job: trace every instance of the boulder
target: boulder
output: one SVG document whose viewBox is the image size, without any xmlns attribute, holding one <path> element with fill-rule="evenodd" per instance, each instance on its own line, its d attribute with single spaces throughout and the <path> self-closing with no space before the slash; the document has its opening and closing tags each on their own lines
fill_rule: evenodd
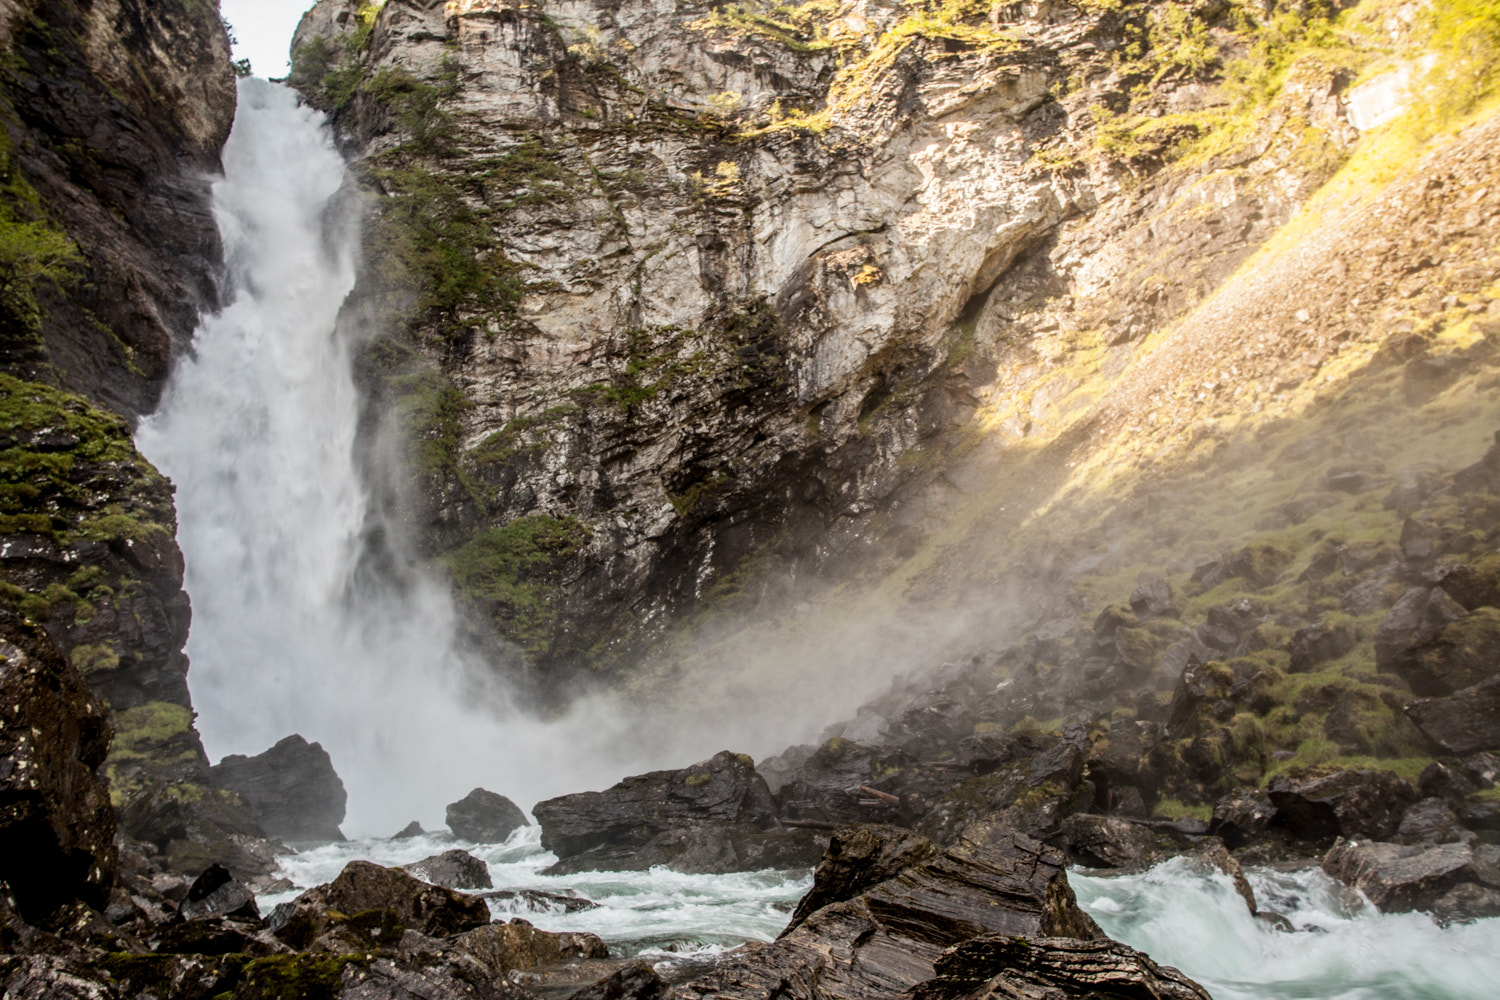
<svg viewBox="0 0 1500 1000">
<path fill-rule="evenodd" d="M 644 961 L 636 960 L 623 967 L 608 977 L 571 994 L 567 1000 L 657 1000 L 665 994 L 670 987 L 655 971 L 653 967 Z"/>
<path fill-rule="evenodd" d="M 608 958 L 608 948 L 598 936 L 590 933 L 556 933 L 540 930 L 522 918 L 514 918 L 508 923 L 495 922 L 471 930 L 451 939 L 449 949 L 472 957 L 490 970 L 503 974 L 515 969 L 527 969 L 579 960 Z"/>
<path fill-rule="evenodd" d="M 607 790 L 564 796 L 538 803 L 532 810 L 542 828 L 542 845 L 559 856 L 559 862 L 547 870 L 550 875 L 592 870 L 643 870 L 659 864 L 684 872 L 717 873 L 815 864 L 822 853 L 822 841 L 808 829 L 778 829 L 776 802 L 748 756 L 725 752 L 682 770 L 653 772 L 628 778 Z"/>
<path fill-rule="evenodd" d="M 1013 976 L 1017 987 L 1041 992 L 1000 992 L 996 996 L 1063 996 L 1049 982 L 1070 982 L 1077 996 L 1087 995 L 1090 975 L 1119 989 L 1114 995 L 1170 997 L 1174 1000 L 1204 1000 L 1206 994 L 1175 973 L 1153 974 L 1149 960 L 1108 940 L 1077 906 L 1066 879 L 1064 855 L 1014 831 L 985 845 L 968 842 L 945 851 L 923 846 L 904 832 L 878 827 L 864 831 L 840 830 L 833 840 L 844 863 L 820 868 L 812 891 L 823 904 L 794 923 L 774 944 L 734 952 L 713 970 L 670 991 L 672 1000 L 764 1000 L 873 1000 L 879 996 L 984 996 L 982 976 Z M 873 886 L 850 871 L 854 854 L 878 859 L 881 872 L 889 872 L 909 856 L 915 863 Z"/>
<path fill-rule="evenodd" d="M 1500 609 L 1485 607 L 1474 610 L 1462 619 L 1445 625 L 1433 638 L 1409 650 L 1403 673 L 1417 695 L 1430 696 L 1446 695 L 1500 675 Z"/>
<path fill-rule="evenodd" d="M 333 882 L 308 890 L 296 899 L 275 908 L 266 923 L 277 936 L 299 950 L 307 947 L 328 929 L 330 912 L 353 915 L 371 911 L 389 911 L 405 927 L 431 937 L 446 937 L 490 924 L 489 906 L 482 900 L 418 880 L 400 869 L 386 868 L 363 860 L 349 863 Z"/>
<path fill-rule="evenodd" d="M 410 839 L 416 837 L 425 835 L 426 831 L 422 827 L 419 822 L 414 820 L 393 836 L 393 839 Z"/>
<path fill-rule="evenodd" d="M 1430 911 L 1438 923 L 1447 924 L 1496 917 L 1500 917 L 1500 890 L 1492 886 L 1473 883 L 1462 883 L 1447 891 L 1432 904 Z"/>
<path fill-rule="evenodd" d="M 1467 612 L 1443 590 L 1432 587 L 1415 587 L 1407 590 L 1382 620 L 1375 638 L 1376 663 L 1379 669 L 1403 676 L 1418 695 L 1446 695 L 1454 689 L 1428 676 L 1430 670 L 1418 661 L 1416 652 L 1436 639 L 1446 626 L 1462 619 Z"/>
<path fill-rule="evenodd" d="M 1494 493 L 1500 494 L 1500 430 L 1495 433 L 1495 442 L 1479 461 L 1455 474 L 1453 478 L 1453 486 L 1456 491 L 1462 493 L 1484 490 Z"/>
<path fill-rule="evenodd" d="M 1463 828 L 1450 805 L 1440 798 L 1425 798 L 1409 808 L 1404 814 L 1397 832 L 1397 840 L 1403 844 L 1440 844 L 1471 841 L 1475 835 Z"/>
<path fill-rule="evenodd" d="M 1441 898 L 1457 886 L 1468 884 L 1491 889 L 1500 888 L 1495 883 L 1500 876 L 1491 865 L 1477 859 L 1474 850 L 1468 844 L 1406 845 L 1392 843 L 1347 841 L 1340 838 L 1325 857 L 1321 867 L 1328 875 L 1359 890 L 1383 912 L 1431 911 Z"/>
<path fill-rule="evenodd" d="M 464 798 L 446 807 L 446 822 L 455 837 L 478 844 L 496 844 L 505 842 L 515 830 L 530 824 L 522 810 L 506 797 L 482 788 L 475 788 Z"/>
<path fill-rule="evenodd" d="M 1143 580 L 1136 586 L 1129 599 L 1130 608 L 1138 617 L 1180 617 L 1181 612 L 1170 584 L 1166 579 L 1159 576 L 1153 576 Z"/>
<path fill-rule="evenodd" d="M 98 772 L 110 747 L 111 733 L 104 704 L 92 695 L 74 668 L 61 656 L 45 633 L 8 612 L 0 612 L 0 879 L 8 885 L 21 915 L 35 920 L 76 899 L 103 909 L 116 874 L 115 817 L 107 785 Z"/>
<path fill-rule="evenodd" d="M 1463 755 L 1484 751 L 1500 750 L 1500 676 L 1496 676 L 1471 687 L 1457 692 L 1451 697 L 1421 699 L 1406 707 L 1406 713 L 1421 732 L 1444 752 Z"/>
<path fill-rule="evenodd" d="M 1272 823 L 1298 839 L 1318 844 L 1331 843 L 1338 837 L 1389 840 L 1395 835 L 1406 809 L 1417 801 L 1417 793 L 1409 784 L 1391 772 L 1374 770 L 1313 769 L 1279 775 L 1268 785 L 1268 796 L 1277 813 Z"/>
<path fill-rule="evenodd" d="M 345 840 L 338 826 L 344 820 L 347 795 L 326 751 L 317 743 L 309 743 L 298 734 L 284 738 L 267 751 L 253 757 L 229 755 L 211 770 L 215 787 L 240 794 L 254 807 L 268 836 L 290 843 L 310 844 Z"/>
<path fill-rule="evenodd" d="M 1270 826 L 1276 812 L 1269 796 L 1258 789 L 1240 788 L 1224 796 L 1215 805 L 1208 828 L 1209 834 L 1220 837 L 1226 846 L 1232 849 L 1244 846 L 1260 838 Z"/>
<path fill-rule="evenodd" d="M 1500 607 L 1500 587 L 1496 586 L 1493 576 L 1482 574 L 1466 564 L 1454 564 L 1440 567 L 1425 578 L 1439 586 L 1464 609 L 1472 612 L 1482 607 Z"/>
<path fill-rule="evenodd" d="M 487 863 L 460 849 L 454 849 L 402 867 L 406 872 L 432 884 L 452 889 L 487 889 L 493 886 Z"/>
<path fill-rule="evenodd" d="M 1060 837 L 1070 856 L 1086 866 L 1098 868 L 1120 868 L 1139 864 L 1150 845 L 1150 836 L 1138 825 L 1117 817 L 1086 814 L 1073 814 L 1063 821 Z"/>
<path fill-rule="evenodd" d="M 258 923 L 261 917 L 253 892 L 242 883 L 234 880 L 228 869 L 220 865 L 214 865 L 202 873 L 189 889 L 178 910 L 179 916 L 184 920 L 224 917 L 244 919 Z"/>
<path fill-rule="evenodd" d="M 1294 633 L 1287 648 L 1290 655 L 1288 670 L 1293 673 L 1309 672 L 1323 663 L 1343 656 L 1352 650 L 1357 639 L 1357 634 L 1353 627 L 1345 623 L 1334 624 L 1318 623 L 1300 629 Z"/>
<path fill-rule="evenodd" d="M 944 951 L 935 964 L 938 976 L 915 987 L 908 995 L 912 1000 L 1061 1000 L 1066 997 L 1147 998 L 1154 1000 L 1211 1000 L 1208 992 L 1174 968 L 1158 966 L 1147 955 L 1115 941 L 1056 938 L 1029 939 L 988 933 Z"/>
<path fill-rule="evenodd" d="M 813 888 L 801 899 L 781 937 L 786 936 L 815 912 L 826 906 L 852 898 L 867 890 L 931 859 L 939 853 L 938 847 L 924 837 L 894 826 L 861 825 L 840 828 L 831 837 L 829 845 L 815 872 Z"/>
</svg>

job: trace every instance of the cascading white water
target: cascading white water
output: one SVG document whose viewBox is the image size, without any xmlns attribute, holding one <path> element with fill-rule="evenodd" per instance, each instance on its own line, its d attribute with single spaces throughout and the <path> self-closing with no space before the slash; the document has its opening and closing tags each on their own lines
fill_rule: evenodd
<svg viewBox="0 0 1500 1000">
<path fill-rule="evenodd" d="M 425 819 L 478 783 L 495 783 L 501 732 L 494 714 L 469 707 L 471 681 L 452 650 L 453 612 L 444 592 L 422 580 L 395 597 L 352 592 L 367 501 L 354 460 L 358 401 L 350 370 L 350 345 L 337 331 L 338 312 L 355 282 L 356 233 L 328 208 L 344 181 L 345 166 L 319 113 L 299 105 L 294 92 L 258 79 L 240 86 L 240 112 L 224 154 L 226 177 L 214 187 L 214 207 L 226 247 L 233 301 L 223 312 L 205 320 L 167 388 L 161 408 L 138 432 L 139 447 L 177 484 L 181 540 L 194 616 L 189 642 L 192 693 L 209 753 L 258 753 L 293 731 L 325 744 L 350 791 L 350 829 L 388 832 L 416 816 Z"/>
<path fill-rule="evenodd" d="M 796 712 L 789 707 L 787 683 L 752 691 L 732 668 L 687 716 L 678 705 L 628 706 L 608 695 L 579 700 L 564 719 L 544 723 L 509 710 L 489 668 L 465 662 L 454 648 L 454 609 L 443 585 L 419 577 L 383 591 L 354 586 L 369 505 L 356 460 L 358 405 L 349 344 L 337 321 L 356 274 L 357 226 L 331 205 L 344 183 L 345 167 L 322 118 L 286 88 L 253 78 L 240 83 L 240 109 L 224 155 L 226 177 L 214 187 L 214 206 L 228 258 L 231 305 L 204 321 L 166 388 L 161 408 L 137 432 L 137 445 L 176 483 L 180 538 L 194 613 L 188 648 L 192 664 L 189 681 L 205 745 L 212 756 L 258 753 L 293 732 L 324 745 L 351 795 L 345 833 L 388 833 L 415 818 L 439 826 L 443 806 L 482 784 L 528 807 L 545 796 L 608 786 L 628 773 L 687 764 L 724 748 L 774 753 L 805 733 L 808 718 L 838 718 L 797 681 Z M 848 684 L 835 686 L 851 701 Z"/>
<path fill-rule="evenodd" d="M 1294 930 L 1285 931 L 1252 917 L 1227 875 L 1201 873 L 1190 860 L 1178 858 L 1138 875 L 1106 877 L 1069 874 L 1079 903 L 1109 935 L 1145 952 L 1159 963 L 1176 966 L 1204 985 L 1217 1000 L 1489 1000 L 1500 982 L 1500 917 L 1442 928 L 1424 913 L 1382 914 L 1361 897 L 1313 868 L 1290 872 L 1251 868 L 1246 873 L 1261 907 L 1286 917 Z"/>
</svg>

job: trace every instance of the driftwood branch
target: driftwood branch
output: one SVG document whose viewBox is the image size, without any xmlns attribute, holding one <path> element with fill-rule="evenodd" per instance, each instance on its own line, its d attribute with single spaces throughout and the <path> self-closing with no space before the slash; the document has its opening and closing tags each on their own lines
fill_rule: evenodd
<svg viewBox="0 0 1500 1000">
<path fill-rule="evenodd" d="M 859 787 L 858 791 L 874 797 L 884 803 L 891 805 L 900 805 L 900 800 L 898 796 L 863 785 Z"/>
<path fill-rule="evenodd" d="M 839 828 L 840 824 L 819 821 L 805 820 L 796 820 L 784 819 L 779 821 L 782 826 L 801 829 L 824 830 L 834 830 Z"/>
</svg>

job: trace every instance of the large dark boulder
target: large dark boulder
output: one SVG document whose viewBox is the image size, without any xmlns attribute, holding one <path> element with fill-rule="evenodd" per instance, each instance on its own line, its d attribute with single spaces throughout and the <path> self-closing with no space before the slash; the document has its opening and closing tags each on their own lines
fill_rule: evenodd
<svg viewBox="0 0 1500 1000">
<path fill-rule="evenodd" d="M 1482 751 L 1500 750 L 1500 674 L 1471 687 L 1457 692 L 1451 697 L 1424 699 L 1407 706 L 1406 713 L 1421 732 L 1444 752 L 1465 756 Z"/>
<path fill-rule="evenodd" d="M 403 866 L 408 873 L 432 884 L 453 889 L 487 889 L 494 886 L 486 863 L 461 849 L 453 849 L 408 865 Z"/>
<path fill-rule="evenodd" d="M 684 872 L 727 872 L 814 864 L 822 853 L 822 843 L 810 830 L 778 828 L 776 802 L 748 756 L 725 752 L 690 767 L 629 777 L 606 791 L 575 794 L 540 802 L 532 810 L 542 828 L 541 844 L 561 859 L 548 872 L 555 875 L 591 870 L 643 870 L 659 864 Z"/>
<path fill-rule="evenodd" d="M 1417 801 L 1419 795 L 1412 786 L 1391 772 L 1375 770 L 1313 770 L 1280 774 L 1268 785 L 1268 797 L 1276 812 L 1273 823 L 1297 839 L 1317 844 L 1330 844 L 1338 837 L 1389 840 L 1396 834 L 1406 809 Z"/>
<path fill-rule="evenodd" d="M 765 1000 L 869 1000 L 906 995 L 967 996 L 989 977 L 1014 974 L 1016 986 L 1039 992 L 999 992 L 996 996 L 1087 996 L 1088 968 L 1116 968 L 1116 995 L 1201 1000 L 1207 996 L 1174 972 L 1158 969 L 1104 937 L 1092 920 L 1078 908 L 1066 878 L 1064 855 L 1016 832 L 983 844 L 969 842 L 942 852 L 919 843 L 904 832 L 887 828 L 838 831 L 831 864 L 820 866 L 812 894 L 824 903 L 797 921 L 772 945 L 737 952 L 710 972 L 670 991 L 672 1000 Z M 857 856 L 870 858 L 881 875 L 899 869 L 879 883 L 859 888 L 866 880 L 852 875 L 850 862 Z M 995 948 L 1034 949 L 1026 954 L 956 956 L 965 945 L 993 942 Z M 1051 980 L 1068 980 L 1064 968 L 1075 968 L 1073 994 L 1046 991 Z"/>
<path fill-rule="evenodd" d="M 571 994 L 567 1000 L 657 1000 L 665 994 L 669 987 L 653 967 L 644 961 L 637 960 L 631 962 L 604 979 Z"/>
<path fill-rule="evenodd" d="M 475 788 L 464 798 L 446 807 L 446 822 L 455 837 L 475 843 L 484 844 L 504 843 L 516 829 L 531 825 L 523 811 L 506 797 L 482 788 Z"/>
<path fill-rule="evenodd" d="M 115 819 L 108 788 L 98 773 L 110 746 L 111 732 L 103 704 L 90 693 L 75 670 L 62 658 L 46 634 L 9 613 L 0 613 L 0 878 L 9 886 L 21 915 L 35 920 L 76 899 L 102 909 L 116 875 Z"/>
<path fill-rule="evenodd" d="M 1088 814 L 1074 814 L 1065 819 L 1059 836 L 1069 855 L 1083 865 L 1096 868 L 1121 868 L 1139 864 L 1151 845 L 1149 834 L 1140 826 L 1118 817 Z"/>
<path fill-rule="evenodd" d="M 345 840 L 338 826 L 344 820 L 347 795 L 327 753 L 318 743 L 308 743 L 302 736 L 293 734 L 258 756 L 229 755 L 211 770 L 215 787 L 240 794 L 254 807 L 268 836 L 291 843 L 315 843 Z"/>
</svg>

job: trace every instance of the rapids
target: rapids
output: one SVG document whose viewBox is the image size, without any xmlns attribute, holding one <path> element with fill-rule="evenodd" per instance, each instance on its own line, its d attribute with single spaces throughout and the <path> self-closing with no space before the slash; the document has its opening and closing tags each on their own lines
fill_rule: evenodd
<svg viewBox="0 0 1500 1000">
<path fill-rule="evenodd" d="M 1286 933 L 1252 917 L 1227 876 L 1199 874 L 1183 859 L 1172 859 L 1140 875 L 1104 877 L 1072 871 L 1069 878 L 1079 902 L 1110 936 L 1150 954 L 1157 963 L 1176 966 L 1206 987 L 1217 1000 L 1488 1000 L 1500 992 L 1500 917 L 1442 928 L 1423 914 L 1381 914 L 1361 897 L 1313 868 L 1290 873 L 1254 868 L 1245 870 L 1261 908 L 1287 916 L 1295 930 Z"/>
</svg>

